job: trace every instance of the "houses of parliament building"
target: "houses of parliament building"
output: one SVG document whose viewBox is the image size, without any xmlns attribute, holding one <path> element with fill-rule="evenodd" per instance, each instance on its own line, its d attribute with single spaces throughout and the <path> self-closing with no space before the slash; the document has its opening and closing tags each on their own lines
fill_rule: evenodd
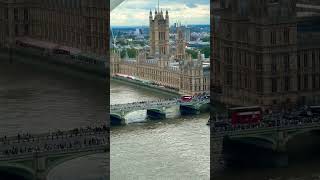
<svg viewBox="0 0 320 180">
<path fill-rule="evenodd" d="M 151 81 L 156 84 L 162 86 L 173 89 L 182 94 L 194 95 L 205 92 L 209 92 L 210 77 L 209 72 L 209 65 L 205 66 L 203 62 L 203 58 L 199 53 L 197 59 L 192 59 L 191 55 L 187 54 L 185 49 L 186 47 L 186 43 L 184 39 L 184 33 L 181 27 L 177 29 L 176 47 L 174 48 L 170 47 L 169 42 L 169 14 L 167 10 L 165 13 L 161 10 L 156 10 L 154 16 L 150 10 L 149 23 L 150 50 L 147 52 L 143 50 L 138 52 L 136 59 L 121 58 L 119 53 L 115 52 L 111 53 L 111 63 L 110 67 L 111 75 L 122 74 L 130 75 L 141 79 Z"/>
<path fill-rule="evenodd" d="M 235 105 L 247 105 L 276 106 L 285 107 L 298 104 L 319 104 L 320 100 L 320 39 L 319 22 L 320 16 L 316 13 L 312 13 L 312 6 L 308 6 L 308 10 L 297 10 L 298 5 L 302 7 L 296 0 L 219 0 L 214 3 L 211 14 L 211 23 L 213 31 L 212 39 L 213 49 L 213 55 L 211 65 L 212 70 L 211 83 L 211 97 L 218 101 Z"/>
</svg>

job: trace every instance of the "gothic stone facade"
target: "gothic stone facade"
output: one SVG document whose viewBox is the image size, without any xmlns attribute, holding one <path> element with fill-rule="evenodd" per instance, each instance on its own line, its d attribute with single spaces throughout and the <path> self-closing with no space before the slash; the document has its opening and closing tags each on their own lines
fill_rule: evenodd
<svg viewBox="0 0 320 180">
<path fill-rule="evenodd" d="M 113 75 L 120 74 L 124 74 L 129 75 L 145 80 L 151 81 L 159 85 L 174 89 L 175 90 L 182 94 L 186 94 L 193 95 L 205 92 L 209 92 L 209 86 L 210 82 L 209 69 L 205 69 L 202 67 L 202 63 L 201 59 L 196 61 L 191 59 L 191 56 L 189 56 L 188 60 L 183 61 L 178 67 L 174 66 L 169 66 L 169 62 L 165 59 L 147 59 L 145 52 L 140 52 L 136 59 L 121 59 L 119 53 L 111 53 L 111 63 L 110 70 Z"/>
<path fill-rule="evenodd" d="M 319 45 L 312 43 L 305 47 L 305 38 L 297 38 L 301 36 L 305 36 L 303 32 L 298 32 L 298 23 L 296 15 L 296 0 L 244 0 L 240 1 L 236 0 L 222 0 L 214 5 L 212 23 L 214 33 L 213 34 L 212 83 L 211 89 L 212 97 L 218 97 L 215 99 L 228 104 L 243 105 L 281 106 L 283 107 L 298 104 L 314 104 L 319 103 L 320 91 L 320 73 L 319 64 L 320 62 Z"/>
<path fill-rule="evenodd" d="M 16 38 L 26 37 L 39 40 L 80 49 L 84 52 L 88 52 L 100 55 L 106 55 L 107 53 L 109 43 L 108 40 L 109 25 L 108 8 L 109 6 L 107 1 L 93 0 L 19 0 L 0 0 L 0 47 L 5 47 L 13 43 Z"/>
</svg>

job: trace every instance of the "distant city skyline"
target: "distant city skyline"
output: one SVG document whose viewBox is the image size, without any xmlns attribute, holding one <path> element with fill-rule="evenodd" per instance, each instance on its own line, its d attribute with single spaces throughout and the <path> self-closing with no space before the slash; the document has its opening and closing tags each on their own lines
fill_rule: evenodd
<svg viewBox="0 0 320 180">
<path fill-rule="evenodd" d="M 170 19 L 170 26 L 177 22 L 182 22 L 180 23 L 186 25 L 203 24 L 210 24 L 210 5 L 209 0 L 176 0 L 172 1 L 168 0 L 160 0 L 160 7 L 163 11 L 168 10 Z M 149 22 L 149 13 L 151 9 L 154 15 L 154 11 L 158 8 L 158 1 L 154 0 L 126 0 L 115 9 L 111 13 L 111 18 L 110 20 L 111 26 L 148 26 Z"/>
</svg>

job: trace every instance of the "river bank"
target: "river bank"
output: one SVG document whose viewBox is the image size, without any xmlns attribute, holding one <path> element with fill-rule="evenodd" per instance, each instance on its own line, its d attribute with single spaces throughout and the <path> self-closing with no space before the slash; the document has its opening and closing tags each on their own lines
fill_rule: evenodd
<svg viewBox="0 0 320 180">
<path fill-rule="evenodd" d="M 170 97 L 179 97 L 182 95 L 179 92 L 165 88 L 161 87 L 159 87 L 152 85 L 144 83 L 137 81 L 132 80 L 127 78 L 117 77 L 113 76 L 112 78 L 111 76 L 111 81 L 123 83 L 128 85 L 141 88 L 152 91 L 157 92 L 168 95 Z"/>
</svg>

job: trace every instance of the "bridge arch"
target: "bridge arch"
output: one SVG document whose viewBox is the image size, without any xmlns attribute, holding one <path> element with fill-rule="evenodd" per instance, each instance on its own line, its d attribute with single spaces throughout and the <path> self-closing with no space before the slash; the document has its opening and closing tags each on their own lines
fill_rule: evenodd
<svg viewBox="0 0 320 180">
<path fill-rule="evenodd" d="M 298 130 L 293 132 L 289 134 L 288 135 L 285 139 L 286 144 L 288 144 L 288 142 L 292 140 L 296 137 L 310 132 L 320 132 L 320 129 L 305 129 L 301 130 Z"/>
<path fill-rule="evenodd" d="M 6 164 L 0 164 L 0 173 L 7 173 L 5 174 L 16 176 L 22 179 L 27 180 L 34 180 L 35 176 L 35 170 L 34 170 L 26 165 L 15 163 L 10 163 Z"/>
<path fill-rule="evenodd" d="M 44 176 L 47 177 L 50 171 L 54 170 L 53 169 L 66 162 L 72 160 L 87 156 L 95 154 L 100 154 L 107 153 L 107 147 L 104 148 L 106 149 L 101 149 L 98 151 L 94 151 L 82 152 L 77 154 L 69 155 L 59 155 L 54 157 L 48 158 L 47 159 L 47 167 L 44 173 Z"/>
<path fill-rule="evenodd" d="M 254 145 L 261 148 L 269 149 L 273 149 L 276 142 L 273 138 L 265 136 L 261 136 L 255 135 L 253 136 L 248 136 L 242 137 L 230 138 L 230 140 L 241 143 L 250 145 Z"/>
</svg>

